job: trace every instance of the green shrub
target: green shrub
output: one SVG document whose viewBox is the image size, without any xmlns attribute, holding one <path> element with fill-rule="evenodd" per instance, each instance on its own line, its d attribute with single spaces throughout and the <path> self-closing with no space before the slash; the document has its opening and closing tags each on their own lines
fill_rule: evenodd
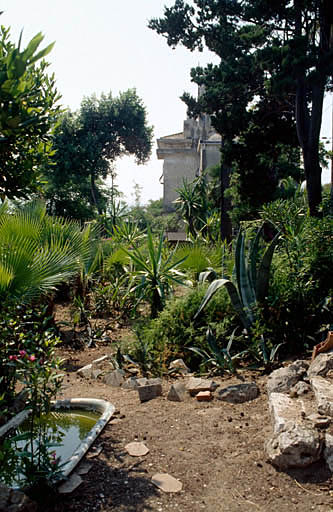
<svg viewBox="0 0 333 512">
<path fill-rule="evenodd" d="M 226 291 L 222 289 L 214 296 L 202 315 L 197 321 L 192 320 L 204 296 L 207 286 L 201 285 L 195 289 L 188 292 L 186 296 L 169 301 L 164 309 L 157 318 L 151 321 L 147 327 L 143 329 L 142 336 L 151 346 L 157 360 L 166 369 L 170 361 L 176 358 L 183 358 L 192 370 L 198 369 L 201 361 L 197 355 L 190 351 L 189 346 L 207 349 L 206 332 L 208 323 L 216 334 L 217 342 L 222 345 L 226 343 L 228 338 L 237 322 Z"/>
<path fill-rule="evenodd" d="M 333 279 L 332 271 L 333 253 L 333 219 L 329 217 L 318 219 L 308 217 L 305 210 L 300 201 L 282 200 L 273 203 L 264 208 L 263 216 L 267 221 L 271 220 L 281 231 L 281 240 L 273 260 L 273 268 L 270 292 L 263 310 L 263 321 L 271 330 L 271 336 L 277 343 L 285 342 L 284 353 L 292 353 L 309 348 L 326 336 L 326 331 L 333 320 L 333 305 L 332 301 Z"/>
</svg>

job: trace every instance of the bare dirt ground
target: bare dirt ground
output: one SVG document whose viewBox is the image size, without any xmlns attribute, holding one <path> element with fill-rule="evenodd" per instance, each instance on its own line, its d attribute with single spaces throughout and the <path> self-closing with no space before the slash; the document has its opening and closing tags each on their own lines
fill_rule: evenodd
<svg viewBox="0 0 333 512">
<path fill-rule="evenodd" d="M 199 402 L 189 396 L 184 403 L 168 401 L 165 395 L 172 381 L 164 379 L 164 395 L 145 403 L 140 403 L 137 392 L 108 387 L 100 380 L 88 380 L 80 378 L 76 373 L 77 369 L 97 358 L 112 351 L 110 345 L 83 350 L 61 349 L 59 354 L 66 359 L 66 373 L 61 397 L 92 397 L 106 399 L 115 405 L 117 413 L 94 444 L 103 446 L 100 455 L 89 460 L 94 464 L 82 483 L 72 494 L 58 496 L 56 502 L 47 510 L 54 512 L 160 512 L 164 511 L 195 512 L 277 511 L 282 512 L 315 510 L 316 512 L 333 511 L 333 479 L 325 463 L 314 465 L 302 471 L 279 472 L 265 461 L 264 442 L 272 434 L 265 387 L 266 377 L 248 371 L 236 376 L 213 379 L 223 386 L 241 382 L 240 378 L 255 381 L 260 389 L 260 396 L 251 402 L 235 405 L 214 399 L 210 402 Z M 163 493 L 151 483 L 151 477 L 156 473 L 168 473 L 183 483 L 182 491 L 172 494 Z M 126 443 L 142 440 L 150 450 L 145 457 L 131 457 L 124 449 Z"/>
</svg>

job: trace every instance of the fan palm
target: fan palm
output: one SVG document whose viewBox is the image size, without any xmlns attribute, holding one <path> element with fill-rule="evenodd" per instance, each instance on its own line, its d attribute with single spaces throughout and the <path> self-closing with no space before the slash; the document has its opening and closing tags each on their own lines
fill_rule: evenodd
<svg viewBox="0 0 333 512">
<path fill-rule="evenodd" d="M 78 272 L 82 261 L 86 261 L 88 251 L 85 246 L 84 233 L 81 229 L 79 224 L 71 221 L 47 216 L 44 205 L 39 202 L 33 202 L 22 209 L 9 213 L 4 206 L 0 210 L 0 295 L 3 299 L 10 298 L 28 301 L 40 295 L 54 290 L 56 286 L 70 278 Z"/>
</svg>

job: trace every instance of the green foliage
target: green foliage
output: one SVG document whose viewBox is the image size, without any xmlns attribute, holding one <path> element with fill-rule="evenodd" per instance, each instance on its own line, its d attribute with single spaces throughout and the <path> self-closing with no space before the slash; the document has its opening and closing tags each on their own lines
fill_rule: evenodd
<svg viewBox="0 0 333 512">
<path fill-rule="evenodd" d="M 305 347 L 310 347 L 319 342 L 333 320 L 332 297 L 333 284 L 331 268 L 332 256 L 332 243 L 333 223 L 332 218 L 314 219 L 308 216 L 301 197 L 297 201 L 287 200 L 278 200 L 264 208 L 262 216 L 268 223 L 269 219 L 281 231 L 280 242 L 273 261 L 271 285 L 267 303 L 262 313 L 265 324 L 271 328 L 271 339 L 277 344 L 281 342 L 285 342 L 284 351 L 293 352 L 301 350 Z"/>
<path fill-rule="evenodd" d="M 134 277 L 123 268 L 123 275 L 114 275 L 110 281 L 111 282 L 104 282 L 96 283 L 92 292 L 94 314 L 105 317 L 112 315 L 113 319 L 118 318 L 127 318 L 135 315 L 137 302 L 137 296 L 133 290 L 134 286 Z"/>
<path fill-rule="evenodd" d="M 207 350 L 200 349 L 196 347 L 189 347 L 189 351 L 190 350 L 197 354 L 202 358 L 202 362 L 200 365 L 200 369 L 203 371 L 207 371 L 207 369 L 215 373 L 223 373 L 227 367 L 227 369 L 232 372 L 235 370 L 232 358 L 230 353 L 235 334 L 235 329 L 229 339 L 227 346 L 224 348 L 220 348 L 210 326 L 209 326 L 206 333 L 206 338 L 208 347 Z"/>
<path fill-rule="evenodd" d="M 163 231 L 178 231 L 180 220 L 179 215 L 175 213 L 167 214 L 163 213 L 163 200 L 150 200 L 146 206 L 135 206 L 129 210 L 129 217 L 139 224 L 140 229 L 147 229 L 149 226 L 153 233 L 159 233 Z"/>
<path fill-rule="evenodd" d="M 196 243 L 180 246 L 175 250 L 175 260 L 183 259 L 179 266 L 180 269 L 188 274 L 190 279 L 198 282 L 199 274 L 208 269 L 213 269 L 217 272 L 221 265 L 221 257 L 219 253 L 220 252 L 216 247 L 200 242 L 194 242 Z"/>
<path fill-rule="evenodd" d="M 76 275 L 81 276 L 81 282 L 84 288 L 88 279 L 98 262 L 99 253 L 96 247 L 96 235 L 90 227 L 82 230 L 78 224 L 58 218 L 53 218 L 46 215 L 46 210 L 42 203 L 35 202 L 11 213 L 3 209 L 0 219 L 0 296 L 4 299 L 20 299 L 27 302 L 38 296 L 54 291 L 56 286 Z"/>
<path fill-rule="evenodd" d="M 275 237 L 265 250 L 258 267 L 259 247 L 259 242 L 262 231 L 261 227 L 252 241 L 247 256 L 245 246 L 246 235 L 241 229 L 238 235 L 235 250 L 234 277 L 234 283 L 229 279 L 216 279 L 211 283 L 203 300 L 195 316 L 197 318 L 217 291 L 222 287 L 226 287 L 232 304 L 240 318 L 245 329 L 249 330 L 254 322 L 257 308 L 263 301 L 267 295 L 268 290 L 270 266 L 273 258 L 274 250 L 278 241 L 278 234 Z"/>
<path fill-rule="evenodd" d="M 250 193 L 250 204 L 260 206 L 261 199 L 255 189 L 257 175 L 263 185 L 262 196 L 268 198 L 281 177 L 294 174 L 292 167 L 299 174 L 297 153 L 295 149 L 295 122 L 297 126 L 297 138 L 302 151 L 310 212 L 312 216 L 318 215 L 318 210 L 321 199 L 321 176 L 319 140 L 324 92 L 332 87 L 332 59 L 333 51 L 331 35 L 332 23 L 330 0 L 323 0 L 319 2 L 273 2 L 269 0 L 237 0 L 233 1 L 197 0 L 190 2 L 176 0 L 173 6 L 165 7 L 163 18 L 149 20 L 149 27 L 165 37 L 172 48 L 181 44 L 190 50 L 201 49 L 205 46 L 219 57 L 219 63 L 191 69 L 191 80 L 201 86 L 201 94 L 197 101 L 187 93 L 182 98 L 188 106 L 188 113 L 195 118 L 201 112 L 211 114 L 213 126 L 223 136 L 224 144 L 222 150 L 223 165 L 234 166 L 240 175 L 239 192 L 242 196 L 246 193 Z"/>
<path fill-rule="evenodd" d="M 152 232 L 148 228 L 147 237 L 147 258 L 140 248 L 134 247 L 129 251 L 124 249 L 125 253 L 129 256 L 134 265 L 132 273 L 137 282 L 136 289 L 140 301 L 144 300 L 150 302 L 151 312 L 151 317 L 155 318 L 159 312 L 163 309 L 166 300 L 172 290 L 172 285 L 177 284 L 184 285 L 183 274 L 177 268 L 183 260 L 174 261 L 174 250 L 166 256 L 163 250 L 163 234 L 161 234 L 157 245 L 155 247 Z"/>
<path fill-rule="evenodd" d="M 66 215 L 84 220 L 108 212 L 108 203 L 114 203 L 116 193 L 113 186 L 110 198 L 102 185 L 102 180 L 106 179 L 108 175 L 114 176 L 113 163 L 123 155 L 134 155 L 137 164 L 145 163 L 150 156 L 152 144 L 152 128 L 147 125 L 147 114 L 142 102 L 134 89 L 121 93 L 116 98 L 110 93 L 99 98 L 94 95 L 83 99 L 79 111 L 74 113 L 68 113 L 62 118 L 61 123 L 54 137 L 54 147 L 56 151 L 54 158 L 54 165 L 44 169 L 47 186 L 45 192 L 48 211 L 58 215 Z M 109 216 L 113 217 L 112 210 Z"/>
<path fill-rule="evenodd" d="M 57 342 L 54 332 L 53 320 L 50 314 L 48 306 L 40 307 L 29 307 L 3 302 L 0 312 L 0 408 L 1 414 L 5 416 L 7 407 L 11 404 L 14 398 L 16 385 L 18 378 L 16 367 L 9 364 L 12 358 L 18 354 L 22 350 L 30 354 L 34 354 L 37 358 L 44 357 L 43 352 L 53 347 Z"/>
<path fill-rule="evenodd" d="M 60 360 L 55 357 L 55 347 L 59 340 L 55 337 L 53 331 L 46 328 L 49 322 L 45 309 L 40 311 L 36 310 L 9 307 L 1 310 L 1 323 L 6 322 L 1 334 L 0 346 L 2 378 L 1 389 L 5 386 L 1 408 L 1 413 L 5 413 L 4 405 L 9 404 L 13 400 L 16 381 L 23 385 L 25 405 L 29 411 L 28 422 L 29 427 L 25 433 L 16 435 L 8 441 L 4 441 L 5 458 L 0 457 L 0 467 L 1 479 L 11 486 L 16 485 L 27 488 L 27 493 L 46 485 L 52 485 L 62 477 L 61 469 L 59 462 L 51 452 L 55 440 L 45 430 L 41 418 L 51 410 L 51 401 L 60 389 L 61 377 L 58 372 L 60 368 Z M 7 468 L 9 459 L 11 467 Z"/>
<path fill-rule="evenodd" d="M 47 65 L 43 60 L 39 65 L 35 64 L 42 59 L 52 50 L 52 44 L 39 51 L 40 45 L 44 38 L 39 32 L 29 43 L 25 49 L 21 51 L 21 37 L 17 46 L 9 41 L 9 30 L 1 25 L 0 32 L 0 100 L 1 104 L 0 123 L 0 166 L 1 170 L 0 183 L 0 198 L 27 198 L 29 194 L 37 190 L 41 182 L 41 176 L 37 169 L 41 164 L 45 164 L 52 155 L 51 138 L 52 128 L 55 124 L 60 111 L 57 102 L 60 98 L 55 87 L 55 78 L 46 74 Z"/>
<path fill-rule="evenodd" d="M 198 370 L 202 359 L 188 349 L 194 346 L 200 350 L 210 350 L 205 337 L 208 323 L 215 332 L 218 347 L 225 347 L 232 331 L 236 327 L 235 317 L 226 290 L 222 289 L 214 296 L 205 310 L 194 324 L 193 318 L 205 294 L 206 286 L 201 285 L 187 293 L 184 297 L 176 298 L 168 302 L 165 308 L 156 319 L 152 320 L 149 325 L 142 330 L 141 337 L 151 344 L 151 350 L 159 366 L 166 371 L 170 362 L 177 358 L 183 358 L 192 371 Z"/>
<path fill-rule="evenodd" d="M 174 202 L 179 213 L 186 224 L 188 234 L 192 236 L 195 239 L 205 226 L 207 216 L 209 216 L 208 207 L 206 176 L 201 176 L 190 182 L 184 177 L 182 187 L 176 190 L 179 196 Z"/>
</svg>

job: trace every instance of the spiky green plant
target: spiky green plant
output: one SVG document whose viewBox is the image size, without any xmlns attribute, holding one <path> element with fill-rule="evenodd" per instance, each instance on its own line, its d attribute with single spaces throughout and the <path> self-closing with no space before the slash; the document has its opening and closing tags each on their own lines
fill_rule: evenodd
<svg viewBox="0 0 333 512">
<path fill-rule="evenodd" d="M 166 256 L 164 256 L 163 247 L 163 234 L 160 235 L 159 240 L 155 247 L 153 237 L 149 228 L 147 234 L 147 247 L 148 253 L 146 257 L 141 248 L 134 247 L 131 251 L 124 249 L 124 252 L 129 256 L 133 263 L 134 267 L 132 272 L 138 283 L 135 288 L 139 296 L 139 300 L 145 300 L 149 301 L 151 309 L 151 317 L 155 318 L 159 312 L 163 309 L 166 299 L 172 288 L 173 283 L 184 285 L 184 275 L 177 268 L 185 258 L 175 261 L 174 254 L 176 249 L 172 251 Z"/>
<path fill-rule="evenodd" d="M 248 253 L 246 250 L 246 233 L 242 230 L 239 231 L 236 243 L 234 263 L 233 280 L 229 279 L 217 279 L 212 282 L 208 288 L 204 298 L 195 316 L 195 318 L 200 314 L 212 297 L 221 287 L 225 286 L 228 292 L 232 304 L 246 330 L 249 330 L 255 321 L 256 315 L 256 311 L 258 304 L 262 303 L 267 295 L 269 280 L 270 268 L 275 248 L 278 242 L 279 236 L 278 232 L 274 238 L 266 248 L 258 265 L 259 253 L 259 243 L 263 228 L 261 227 L 252 241 Z"/>
</svg>

